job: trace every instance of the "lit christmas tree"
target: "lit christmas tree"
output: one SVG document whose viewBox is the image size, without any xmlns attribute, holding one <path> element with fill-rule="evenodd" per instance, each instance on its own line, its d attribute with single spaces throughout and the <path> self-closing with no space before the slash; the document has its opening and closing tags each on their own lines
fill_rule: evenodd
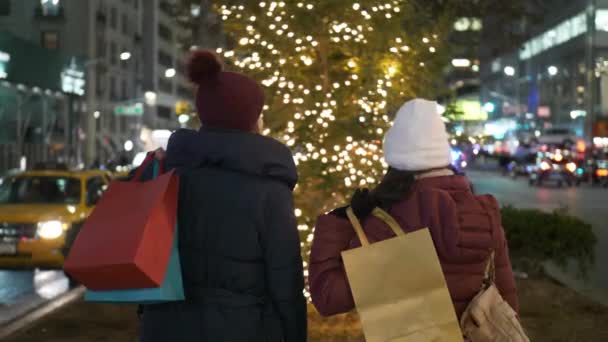
<svg viewBox="0 0 608 342">
<path fill-rule="evenodd" d="M 344 205 L 356 187 L 372 187 L 383 177 L 386 166 L 382 158 L 382 138 L 397 108 L 406 100 L 416 96 L 432 96 L 436 88 L 434 82 L 446 60 L 437 52 L 442 44 L 441 34 L 452 22 L 438 20 L 432 25 L 420 25 L 412 30 L 412 23 L 419 22 L 419 14 L 405 1 L 344 1 L 311 0 L 278 2 L 256 1 L 215 1 L 213 6 L 221 21 L 229 42 L 215 51 L 235 68 L 257 79 L 266 89 L 265 134 L 273 136 L 291 148 L 299 169 L 300 179 L 296 192 L 296 214 L 299 218 L 303 253 L 308 254 L 316 216 L 339 205 Z"/>
</svg>

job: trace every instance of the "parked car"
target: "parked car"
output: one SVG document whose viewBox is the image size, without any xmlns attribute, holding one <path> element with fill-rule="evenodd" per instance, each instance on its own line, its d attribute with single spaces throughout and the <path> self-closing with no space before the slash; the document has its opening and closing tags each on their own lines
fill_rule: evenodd
<svg viewBox="0 0 608 342">
<path fill-rule="evenodd" d="M 110 181 L 109 173 L 102 171 L 72 171 L 61 169 L 40 169 L 23 172 L 6 178 L 0 187 L 0 268 L 61 268 L 74 240 L 85 220 L 90 214 L 106 189 Z"/>
</svg>

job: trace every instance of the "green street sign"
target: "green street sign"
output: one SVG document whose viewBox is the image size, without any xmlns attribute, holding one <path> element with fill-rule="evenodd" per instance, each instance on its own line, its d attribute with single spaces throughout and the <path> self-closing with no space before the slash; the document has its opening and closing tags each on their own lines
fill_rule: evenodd
<svg viewBox="0 0 608 342">
<path fill-rule="evenodd" d="M 115 115 L 124 116 L 140 116 L 144 114 L 144 107 L 142 103 L 135 103 L 137 104 L 127 105 L 120 105 L 115 107 L 114 111 Z"/>
</svg>

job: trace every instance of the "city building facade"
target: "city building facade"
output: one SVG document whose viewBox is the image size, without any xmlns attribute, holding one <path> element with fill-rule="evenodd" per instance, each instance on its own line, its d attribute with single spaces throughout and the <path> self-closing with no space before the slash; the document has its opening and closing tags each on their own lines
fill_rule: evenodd
<svg viewBox="0 0 608 342">
<path fill-rule="evenodd" d="M 543 21 L 535 24 L 529 31 L 529 38 L 516 48 L 483 61 L 481 67 L 481 101 L 488 109 L 492 109 L 490 115 L 492 119 L 512 119 L 520 129 L 534 131 L 538 136 L 543 130 L 554 127 L 567 129 L 591 142 L 595 138 L 608 137 L 608 131 L 602 129 L 608 119 L 608 1 L 601 0 L 591 1 L 552 1 L 543 15 Z"/>
<path fill-rule="evenodd" d="M 55 52 L 74 60 L 74 67 L 86 76 L 76 96 L 81 104 L 69 117 L 69 142 L 72 146 L 71 161 L 81 165 L 103 164 L 112 159 L 128 160 L 139 150 L 146 148 L 140 138 L 142 130 L 171 130 L 179 127 L 176 111 L 187 111 L 191 109 L 192 92 L 184 75 L 185 54 L 178 44 L 179 26 L 172 23 L 171 2 L 156 0 L 2 0 L 0 4 L 0 29 L 49 51 Z"/>
</svg>

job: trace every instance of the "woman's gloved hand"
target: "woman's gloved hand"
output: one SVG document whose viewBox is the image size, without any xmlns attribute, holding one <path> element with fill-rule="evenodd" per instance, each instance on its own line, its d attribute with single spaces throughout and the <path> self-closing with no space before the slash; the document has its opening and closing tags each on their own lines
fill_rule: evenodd
<svg viewBox="0 0 608 342">
<path fill-rule="evenodd" d="M 357 189 L 353 195 L 351 199 L 351 206 L 356 217 L 361 221 L 370 215 L 375 207 L 377 206 L 368 188 L 363 189 Z"/>
</svg>

